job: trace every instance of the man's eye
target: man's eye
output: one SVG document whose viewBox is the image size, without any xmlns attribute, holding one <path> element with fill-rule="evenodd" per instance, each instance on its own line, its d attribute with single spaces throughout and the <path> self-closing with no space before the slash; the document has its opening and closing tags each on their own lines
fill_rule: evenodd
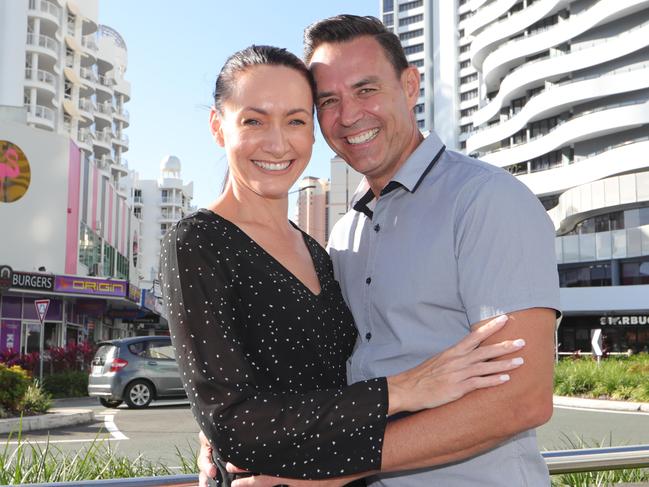
<svg viewBox="0 0 649 487">
<path fill-rule="evenodd" d="M 318 107 L 323 108 L 334 103 L 335 99 L 331 98 L 326 98 L 328 99 L 321 100 Z"/>
<path fill-rule="evenodd" d="M 360 95 L 361 94 L 368 94 L 373 92 L 376 91 L 374 88 L 363 88 L 359 90 Z"/>
</svg>

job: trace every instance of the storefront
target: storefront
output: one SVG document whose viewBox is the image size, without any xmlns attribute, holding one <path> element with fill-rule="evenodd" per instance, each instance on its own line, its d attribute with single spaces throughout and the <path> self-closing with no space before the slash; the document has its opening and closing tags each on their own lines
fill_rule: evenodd
<svg viewBox="0 0 649 487">
<path fill-rule="evenodd" d="M 135 335 L 136 326 L 118 317 L 121 311 L 140 312 L 140 290 L 123 280 L 13 271 L 7 266 L 0 266 L 0 351 L 12 350 L 28 353 L 40 350 L 41 332 L 45 350 L 53 346 L 64 346 L 74 343 L 93 342 Z M 47 302 L 42 309 L 42 320 L 36 305 L 37 301 Z"/>
<path fill-rule="evenodd" d="M 607 352 L 622 353 L 632 352 L 630 353 L 649 352 L 649 313 L 643 314 L 608 314 L 573 316 L 564 316 L 558 331 L 559 352 L 569 353 L 576 352 L 591 352 L 592 348 L 591 341 L 591 330 L 602 329 L 603 350 Z"/>
</svg>

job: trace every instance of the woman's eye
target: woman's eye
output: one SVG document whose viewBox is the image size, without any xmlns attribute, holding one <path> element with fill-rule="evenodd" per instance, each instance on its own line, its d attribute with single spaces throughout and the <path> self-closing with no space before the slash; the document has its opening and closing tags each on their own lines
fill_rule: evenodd
<svg viewBox="0 0 649 487">
<path fill-rule="evenodd" d="M 289 122 L 290 125 L 297 125 L 297 126 L 301 125 L 305 125 L 307 123 L 303 120 L 299 119 L 294 119 Z"/>
<path fill-rule="evenodd" d="M 248 125 L 253 126 L 260 125 L 261 122 L 259 120 L 253 119 L 244 119 L 243 121 L 243 125 Z"/>
</svg>

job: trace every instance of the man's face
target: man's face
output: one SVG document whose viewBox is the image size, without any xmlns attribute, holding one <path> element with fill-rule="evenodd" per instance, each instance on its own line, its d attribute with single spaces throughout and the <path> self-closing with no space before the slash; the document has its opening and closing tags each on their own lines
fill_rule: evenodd
<svg viewBox="0 0 649 487">
<path fill-rule="evenodd" d="M 310 66 L 316 81 L 318 93 L 316 103 L 319 123 L 324 137 L 332 149 L 356 170 L 364 174 L 375 192 L 385 186 L 421 140 L 413 112 L 413 108 L 419 95 L 419 74 L 416 68 L 408 68 L 399 77 L 379 43 L 371 37 L 363 36 L 347 42 L 323 44 L 316 48 L 311 59 Z"/>
</svg>

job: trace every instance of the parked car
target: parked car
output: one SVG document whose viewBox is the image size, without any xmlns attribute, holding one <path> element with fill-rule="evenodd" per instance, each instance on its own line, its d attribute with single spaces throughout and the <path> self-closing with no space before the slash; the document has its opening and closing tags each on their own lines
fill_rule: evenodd
<svg viewBox="0 0 649 487">
<path fill-rule="evenodd" d="M 175 358 L 175 351 L 170 338 L 163 336 L 141 336 L 100 342 L 92 363 L 88 387 L 88 395 L 97 397 L 104 407 L 115 408 L 124 402 L 131 408 L 143 408 L 148 406 L 153 399 L 177 397 L 186 397 Z"/>
</svg>

